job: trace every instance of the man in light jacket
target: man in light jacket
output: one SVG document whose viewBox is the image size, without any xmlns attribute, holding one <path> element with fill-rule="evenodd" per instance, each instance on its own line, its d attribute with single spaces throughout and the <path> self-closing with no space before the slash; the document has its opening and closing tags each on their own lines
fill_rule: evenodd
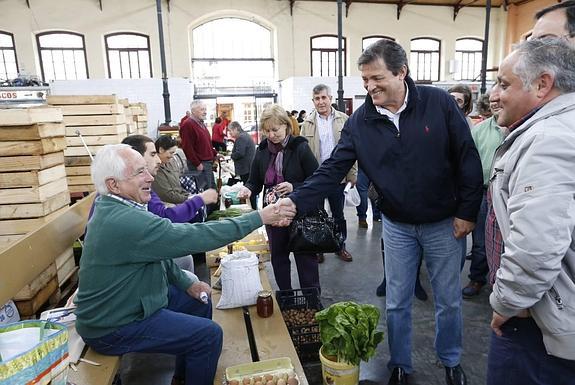
<svg viewBox="0 0 575 385">
<path fill-rule="evenodd" d="M 490 101 L 498 103 L 501 108 L 497 121 L 498 125 L 508 127 L 510 133 L 496 152 L 490 179 L 488 217 L 486 229 L 486 241 L 490 268 L 494 282 L 490 301 L 493 311 L 491 326 L 493 330 L 488 361 L 487 385 L 513 385 L 517 384 L 558 385 L 574 384 L 575 379 L 575 113 L 575 50 L 563 39 L 535 39 L 523 43 L 503 61 L 499 68 L 497 83 L 492 91 Z"/>
<path fill-rule="evenodd" d="M 312 93 L 312 99 L 315 109 L 304 121 L 301 128 L 301 135 L 305 137 L 315 157 L 320 165 L 331 156 L 332 151 L 340 140 L 341 132 L 348 117 L 345 113 L 338 111 L 332 107 L 332 97 L 330 88 L 326 85 L 320 84 L 314 87 Z M 345 200 L 344 191 L 347 182 L 351 182 L 355 185 L 357 178 L 357 166 L 354 164 L 337 188 L 333 189 L 327 197 L 333 217 L 339 224 L 343 231 L 344 241 L 347 235 L 347 228 L 344 215 L 344 204 Z M 342 261 L 352 262 L 352 255 L 346 250 L 345 243 L 343 248 L 336 253 Z M 323 254 L 318 254 L 320 264 L 324 259 Z"/>
</svg>

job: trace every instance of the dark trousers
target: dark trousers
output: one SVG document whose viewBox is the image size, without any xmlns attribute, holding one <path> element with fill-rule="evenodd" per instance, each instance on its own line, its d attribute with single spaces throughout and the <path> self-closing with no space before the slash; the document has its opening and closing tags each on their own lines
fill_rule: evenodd
<svg viewBox="0 0 575 385">
<path fill-rule="evenodd" d="M 221 327 L 211 320 L 212 314 L 212 303 L 205 304 L 191 297 L 185 292 L 180 290 L 174 286 L 170 286 L 168 297 L 168 307 L 159 310 L 146 319 L 133 322 L 103 337 L 90 339 L 84 339 L 87 344 L 99 353 L 107 355 L 120 355 L 131 352 L 164 353 L 176 355 L 176 364 L 175 377 L 185 378 L 185 385 L 212 385 L 214 380 L 219 357 L 221 352 L 223 335 Z"/>
<path fill-rule="evenodd" d="M 252 209 L 257 210 L 257 199 L 258 195 L 254 194 L 253 193 L 250 197 L 250 201 Z M 249 173 L 245 174 L 240 176 L 241 181 L 245 184 L 248 180 L 249 178 Z"/>
<path fill-rule="evenodd" d="M 566 360 L 547 354 L 540 329 L 532 318 L 521 318 L 513 317 L 502 326 L 503 336 L 499 337 L 492 332 L 488 356 L 487 379 L 487 385 L 575 385 L 575 361 Z"/>
<path fill-rule="evenodd" d="M 226 147 L 225 143 L 220 142 L 212 141 L 212 145 L 215 149 L 216 151 L 221 152 L 226 151 Z"/>
<path fill-rule="evenodd" d="M 346 184 L 341 184 L 331 192 L 327 197 L 331 212 L 334 219 L 342 231 L 344 242 L 347 237 L 347 228 L 343 210 L 344 210 L 345 198 L 344 191 Z M 342 248 L 345 249 L 345 242 Z"/>
<path fill-rule="evenodd" d="M 368 200 L 368 191 L 370 180 L 360 167 L 358 171 L 356 187 L 358 192 L 360 196 L 360 205 L 356 207 L 357 215 L 359 220 L 364 220 L 367 218 Z M 373 220 L 376 221 L 377 219 L 381 220 L 381 214 L 379 210 L 376 206 L 376 202 L 371 200 L 372 208 Z"/>
<path fill-rule="evenodd" d="M 487 213 L 486 189 L 484 188 L 483 197 L 477 219 L 475 228 L 472 233 L 472 237 L 473 243 L 471 251 L 471 261 L 469 278 L 473 281 L 485 284 L 487 275 L 489 270 L 486 257 L 485 238 L 485 225 Z"/>
<path fill-rule="evenodd" d="M 213 171 L 213 161 L 202 161 L 203 171 L 197 171 L 196 165 L 195 167 L 192 162 L 188 160 L 187 163 L 190 173 L 196 176 L 201 188 L 204 190 L 212 188 L 212 189 L 216 189 L 216 185 L 214 176 Z"/>
<path fill-rule="evenodd" d="M 292 289 L 291 280 L 291 262 L 289 258 L 291 252 L 287 250 L 289 238 L 289 227 L 275 227 L 266 225 L 266 229 L 270 245 L 271 261 L 275 278 L 280 290 L 288 290 Z M 318 262 L 316 254 L 298 253 L 294 253 L 294 258 L 296 263 L 298 276 L 301 288 L 316 287 L 320 290 Z"/>
</svg>

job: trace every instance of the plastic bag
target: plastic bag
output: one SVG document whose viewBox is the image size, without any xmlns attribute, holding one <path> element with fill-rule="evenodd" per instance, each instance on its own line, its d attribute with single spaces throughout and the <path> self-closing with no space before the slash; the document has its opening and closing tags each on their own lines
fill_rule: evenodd
<svg viewBox="0 0 575 385">
<path fill-rule="evenodd" d="M 218 309 L 225 309 L 253 305 L 256 303 L 258 294 L 263 289 L 261 283 L 259 274 L 258 259 L 255 253 L 244 251 L 240 251 L 221 258 L 221 264 L 222 272 L 221 276 L 222 294 L 219 302 L 216 307 Z"/>
<path fill-rule="evenodd" d="M 349 182 L 344 190 L 345 201 L 345 205 L 351 207 L 356 207 L 360 205 L 361 201 L 361 199 L 358 191 L 356 187 L 351 185 Z"/>
</svg>

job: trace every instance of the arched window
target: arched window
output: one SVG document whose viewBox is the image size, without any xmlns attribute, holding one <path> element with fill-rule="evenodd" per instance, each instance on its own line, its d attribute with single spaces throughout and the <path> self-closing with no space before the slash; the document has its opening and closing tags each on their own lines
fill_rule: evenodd
<svg viewBox="0 0 575 385">
<path fill-rule="evenodd" d="M 149 38 L 147 35 L 136 33 L 112 33 L 105 36 L 105 43 L 109 78 L 116 79 L 128 79 L 151 78 L 152 74 L 150 49 Z"/>
<path fill-rule="evenodd" d="M 379 40 L 384 39 L 388 40 L 395 41 L 395 38 L 383 35 L 370 35 L 372 36 L 367 36 L 363 38 L 362 39 L 362 51 L 364 50 L 370 45 L 374 43 Z"/>
<path fill-rule="evenodd" d="M 75 80 L 88 78 L 88 71 L 84 37 L 82 34 L 60 31 L 54 31 L 36 34 L 42 77 L 44 81 L 59 80 Z"/>
<path fill-rule="evenodd" d="M 18 67 L 13 34 L 4 31 L 0 31 L 0 80 L 4 80 L 13 79 L 18 76 Z"/>
<path fill-rule="evenodd" d="M 482 54 L 483 40 L 475 38 L 462 38 L 456 40 L 455 47 L 455 58 L 459 65 L 459 69 L 454 76 L 455 80 L 474 80 L 480 75 L 482 58 Z"/>
<path fill-rule="evenodd" d="M 262 87 L 271 86 L 274 78 L 274 62 L 272 50 L 272 35 L 270 30 L 252 21 L 236 18 L 220 18 L 203 24 L 193 29 L 192 34 L 193 47 L 192 68 L 194 84 L 201 87 L 256 87 Z"/>
<path fill-rule="evenodd" d="M 439 81 L 440 67 L 440 52 L 441 44 L 440 40 L 432 38 L 415 38 L 411 40 L 410 51 L 410 67 L 413 78 L 416 81 Z"/>
<path fill-rule="evenodd" d="M 338 37 L 335 35 L 320 35 L 311 37 L 311 76 L 338 76 Z M 343 75 L 346 76 L 346 38 L 344 37 L 342 41 L 343 67 Z"/>
</svg>

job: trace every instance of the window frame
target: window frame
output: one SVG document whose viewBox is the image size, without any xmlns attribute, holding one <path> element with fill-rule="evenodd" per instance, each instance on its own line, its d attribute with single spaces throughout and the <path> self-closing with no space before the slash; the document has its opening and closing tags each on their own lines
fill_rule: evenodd
<svg viewBox="0 0 575 385">
<path fill-rule="evenodd" d="M 7 47 L 0 47 L 0 51 L 7 50 L 12 50 L 14 54 L 16 69 L 16 76 L 18 76 L 19 72 L 18 58 L 15 43 L 14 34 L 11 33 L 7 31 L 1 30 L 0 31 L 0 35 L 6 35 L 10 37 L 12 42 L 12 46 L 11 48 Z M 8 72 L 6 68 L 5 60 L 3 63 L 5 74 L 6 72 L 6 79 L 4 80 L 9 80 L 8 76 Z"/>
<path fill-rule="evenodd" d="M 361 43 L 362 42 L 361 47 L 362 45 L 362 52 L 365 50 L 364 45 L 364 41 L 368 39 L 373 39 L 373 38 L 390 40 L 391 41 L 396 42 L 396 39 L 390 36 L 382 35 L 370 35 L 362 37 Z"/>
<path fill-rule="evenodd" d="M 465 40 L 472 40 L 480 42 L 482 47 L 480 50 L 459 50 L 455 49 L 455 57 L 457 57 L 457 53 L 461 52 L 462 56 L 467 53 L 467 54 L 474 53 L 474 57 L 478 52 L 482 61 L 483 57 L 482 59 L 483 51 L 483 46 L 484 42 L 483 39 L 478 38 L 474 37 L 464 37 L 456 39 L 456 45 L 458 41 Z M 463 62 L 462 60 L 460 67 L 459 74 L 459 79 L 455 79 L 455 80 L 460 81 L 472 81 L 476 79 L 476 77 L 472 78 L 463 78 L 462 73 L 463 75 Z M 481 67 L 479 70 L 481 71 Z"/>
<path fill-rule="evenodd" d="M 150 36 L 142 33 L 132 32 L 115 32 L 108 34 L 104 35 L 104 45 L 106 54 L 106 58 L 108 74 L 108 79 L 146 79 L 141 77 L 141 73 L 139 70 L 140 77 L 136 78 L 128 77 L 112 78 L 110 62 L 110 50 L 114 51 L 123 52 L 133 52 L 146 51 L 146 49 L 138 48 L 109 48 L 108 43 L 108 38 L 111 37 L 121 35 L 132 35 L 136 36 L 145 37 L 147 41 L 147 47 L 149 66 L 150 73 L 148 78 L 153 78 L 152 58 L 151 51 L 150 40 Z M 122 73 L 122 68 L 121 64 L 120 65 L 120 73 Z M 120 63 L 121 63 L 121 56 L 120 57 Z"/>
<path fill-rule="evenodd" d="M 40 66 L 41 74 L 43 82 L 47 82 L 44 71 L 44 65 L 42 55 L 42 50 L 56 50 L 69 51 L 80 50 L 80 48 L 55 47 L 45 48 L 41 47 L 40 42 L 40 37 L 55 34 L 66 34 L 73 35 L 81 37 L 82 41 L 82 47 L 81 49 L 83 53 L 86 71 L 86 79 L 90 79 L 87 57 L 85 40 L 85 36 L 80 33 L 62 30 L 52 30 L 35 34 Z M 78 80 L 76 79 L 64 79 L 67 80 Z"/>
<path fill-rule="evenodd" d="M 441 39 L 430 37 L 422 36 L 424 37 L 417 37 L 410 39 L 410 58 L 412 53 L 422 54 L 429 53 L 429 54 L 436 53 L 438 54 L 438 59 L 437 80 L 434 80 L 430 68 L 430 80 L 422 79 L 417 79 L 417 71 L 410 71 L 411 72 L 416 74 L 413 78 L 415 82 L 424 82 L 428 83 L 429 82 L 440 81 L 441 77 Z M 411 49 L 411 44 L 418 40 L 432 40 L 438 42 L 438 50 L 415 50 Z M 413 65 L 410 60 L 410 70 L 412 69 Z"/>
<path fill-rule="evenodd" d="M 337 56 L 338 49 L 329 48 L 325 48 L 313 49 L 313 40 L 317 38 L 328 37 L 333 37 L 338 39 L 338 35 L 330 34 L 321 34 L 319 35 L 315 35 L 310 37 L 310 76 L 325 77 L 331 77 L 329 76 L 337 77 L 338 75 L 339 66 L 337 65 L 338 55 Z M 322 52 L 332 53 L 336 53 L 336 66 L 334 75 L 329 75 L 329 65 L 328 68 L 328 74 L 323 76 L 321 69 L 321 54 Z M 347 38 L 342 36 L 343 42 L 342 56 L 343 64 L 343 76 L 347 76 Z M 313 53 L 316 51 L 320 52 L 320 75 L 313 75 Z"/>
</svg>

